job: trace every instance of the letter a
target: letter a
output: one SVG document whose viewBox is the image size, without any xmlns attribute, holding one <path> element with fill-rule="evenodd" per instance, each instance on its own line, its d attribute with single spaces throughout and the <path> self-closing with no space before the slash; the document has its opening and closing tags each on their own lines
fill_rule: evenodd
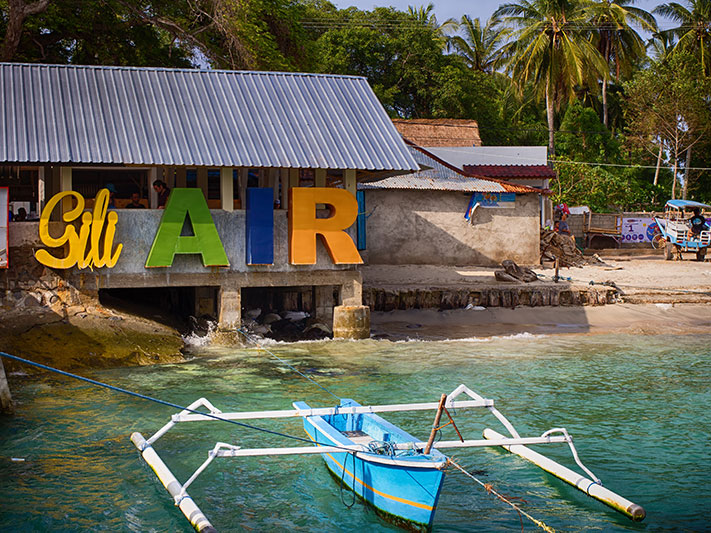
<svg viewBox="0 0 711 533">
<path fill-rule="evenodd" d="M 175 254 L 201 254 L 203 266 L 229 266 L 229 262 L 201 189 L 189 188 L 174 188 L 165 207 L 164 212 L 147 260 L 145 267 L 167 267 L 172 266 Z M 193 231 L 193 236 L 181 236 L 181 231 L 188 215 Z"/>
<path fill-rule="evenodd" d="M 352 239 L 344 230 L 352 225 L 356 220 L 358 212 L 357 200 L 351 193 L 343 189 L 309 187 L 311 188 L 290 188 L 289 217 L 289 263 L 296 265 L 316 264 L 316 234 L 320 235 L 334 264 L 359 264 L 364 263 Z M 331 206 L 333 212 L 329 218 L 316 218 L 316 206 L 319 202 Z"/>
</svg>

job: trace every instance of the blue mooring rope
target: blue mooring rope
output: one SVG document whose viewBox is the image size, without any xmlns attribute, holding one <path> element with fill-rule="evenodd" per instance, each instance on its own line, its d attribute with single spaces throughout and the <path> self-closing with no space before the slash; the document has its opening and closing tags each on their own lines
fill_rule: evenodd
<svg viewBox="0 0 711 533">
<path fill-rule="evenodd" d="M 232 420 L 226 419 L 212 413 L 199 411 L 159 399 L 124 389 L 88 378 L 74 374 L 0 351 L 0 356 L 62 375 L 68 377 L 82 381 L 117 392 L 125 394 L 141 399 L 154 402 L 163 405 L 201 415 L 220 421 L 231 423 L 245 428 L 254 430 L 311 444 L 315 442 L 320 445 L 337 447 L 339 446 L 329 443 L 322 443 L 303 438 Z M 349 449 L 343 448 L 347 451 L 353 451 Z"/>
</svg>

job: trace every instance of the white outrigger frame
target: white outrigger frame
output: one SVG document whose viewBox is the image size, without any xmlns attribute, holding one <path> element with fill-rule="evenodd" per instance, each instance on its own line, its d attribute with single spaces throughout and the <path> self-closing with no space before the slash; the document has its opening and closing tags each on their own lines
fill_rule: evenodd
<svg viewBox="0 0 711 533">
<path fill-rule="evenodd" d="M 338 414 L 356 414 L 397 412 L 439 409 L 439 402 L 320 408 L 242 412 L 222 412 L 204 398 L 200 398 L 179 413 L 172 415 L 171 420 L 147 440 L 138 432 L 131 434 L 131 440 L 189 521 L 198 532 L 207 533 L 216 531 L 187 492 L 188 488 L 215 458 L 318 454 L 348 451 L 371 462 L 374 458 L 367 446 L 362 444 L 346 446 L 312 446 L 265 448 L 244 448 L 219 441 L 208 453 L 208 457 L 182 485 L 153 449 L 153 444 L 178 423 L 206 421 L 232 421 L 283 418 L 297 418 Z M 439 449 L 501 446 L 505 449 L 520 456 L 598 500 L 636 521 L 643 520 L 646 513 L 642 507 L 603 487 L 601 482 L 580 460 L 572 438 L 564 428 L 553 428 L 536 437 L 521 437 L 514 427 L 494 406 L 494 401 L 483 397 L 462 384 L 447 396 L 445 407 L 449 409 L 486 408 L 498 419 L 512 436 L 507 437 L 489 428 L 484 429 L 484 439 L 436 442 L 433 447 Z M 526 447 L 533 444 L 567 443 L 576 463 L 590 478 L 585 477 Z M 427 443 L 419 442 L 393 444 L 393 450 L 423 450 Z M 398 464 L 397 456 L 377 456 L 378 461 L 389 464 Z M 462 393 L 471 399 L 456 401 Z M 209 410 L 206 415 L 196 410 L 201 407 Z"/>
</svg>

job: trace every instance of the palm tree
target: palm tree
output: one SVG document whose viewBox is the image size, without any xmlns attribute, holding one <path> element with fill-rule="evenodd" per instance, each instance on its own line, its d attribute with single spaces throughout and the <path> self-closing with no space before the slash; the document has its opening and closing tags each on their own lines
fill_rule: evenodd
<svg viewBox="0 0 711 533">
<path fill-rule="evenodd" d="M 606 69 L 604 61 L 597 49 L 585 38 L 584 31 L 588 24 L 589 16 L 586 10 L 590 0 L 519 0 L 519 3 L 502 4 L 493 16 L 502 17 L 502 21 L 516 29 L 511 42 L 506 46 L 505 53 L 508 70 L 519 86 L 529 82 L 533 83 L 539 99 L 545 95 L 549 138 L 549 151 L 551 156 L 555 156 L 554 131 L 554 112 L 565 99 L 574 99 L 574 87 L 595 83 Z"/>
<path fill-rule="evenodd" d="M 497 18 L 493 17 L 489 19 L 483 29 L 479 18 L 472 19 L 469 15 L 464 15 L 458 25 L 464 35 L 455 35 L 452 39 L 452 44 L 454 48 L 471 69 L 491 74 L 496 69 L 499 50 L 511 32 L 510 28 L 503 28 L 499 26 L 500 22 Z"/>
<path fill-rule="evenodd" d="M 457 22 L 454 18 L 450 18 L 440 24 L 438 21 L 434 12 L 434 7 L 433 3 L 429 3 L 426 7 L 420 6 L 416 8 L 412 6 L 408 6 L 408 13 L 415 21 L 431 28 L 434 32 L 437 38 L 441 43 L 442 49 L 448 49 L 450 40 L 447 34 L 447 30 L 455 30 L 457 26 Z"/>
<path fill-rule="evenodd" d="M 646 48 L 643 40 L 630 24 L 636 24 L 646 31 L 654 32 L 658 29 L 655 18 L 645 10 L 634 7 L 635 0 L 595 0 L 587 8 L 593 29 L 591 37 L 598 50 L 605 60 L 608 66 L 602 81 L 603 119 L 604 126 L 608 127 L 608 115 L 607 88 L 611 71 L 614 65 L 615 79 L 619 81 L 621 73 L 629 74 L 636 64 L 646 55 Z"/>
<path fill-rule="evenodd" d="M 683 50 L 699 55 L 704 75 L 708 75 L 711 70 L 711 54 L 709 48 L 711 44 L 711 0 L 687 0 L 688 8 L 676 2 L 659 5 L 652 13 L 658 14 L 678 23 L 678 27 L 659 32 L 671 41 L 677 41 L 672 51 Z"/>
</svg>

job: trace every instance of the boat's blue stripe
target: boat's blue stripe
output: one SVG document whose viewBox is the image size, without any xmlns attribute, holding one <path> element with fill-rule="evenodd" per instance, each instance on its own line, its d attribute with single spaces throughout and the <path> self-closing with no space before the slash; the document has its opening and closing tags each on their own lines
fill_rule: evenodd
<svg viewBox="0 0 711 533">
<path fill-rule="evenodd" d="M 337 460 L 330 453 L 326 453 L 337 465 L 356 481 L 364 487 L 377 494 L 388 499 L 429 511 L 433 511 L 435 507 L 423 503 L 415 502 L 389 494 L 384 493 L 372 487 L 357 477 L 347 469 Z M 319 447 L 323 446 L 315 441 L 313 437 L 304 429 L 309 438 Z"/>
</svg>

